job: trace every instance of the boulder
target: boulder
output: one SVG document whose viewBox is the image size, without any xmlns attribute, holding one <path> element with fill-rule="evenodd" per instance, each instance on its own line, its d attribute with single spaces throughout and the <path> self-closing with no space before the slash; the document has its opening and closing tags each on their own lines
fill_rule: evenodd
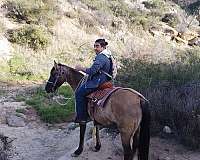
<svg viewBox="0 0 200 160">
<path fill-rule="evenodd" d="M 0 37 L 0 60 L 7 60 L 11 58 L 11 54 L 13 54 L 11 52 L 12 48 L 9 42 L 5 37 L 1 36 Z"/>
<path fill-rule="evenodd" d="M 7 122 L 8 125 L 12 127 L 24 127 L 26 125 L 25 122 L 24 118 L 16 116 L 17 115 L 11 115 L 6 118 Z"/>
</svg>

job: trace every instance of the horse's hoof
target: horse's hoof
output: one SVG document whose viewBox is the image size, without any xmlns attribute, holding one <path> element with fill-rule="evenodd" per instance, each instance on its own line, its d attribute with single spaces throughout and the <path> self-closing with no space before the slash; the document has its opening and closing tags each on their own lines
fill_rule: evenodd
<svg viewBox="0 0 200 160">
<path fill-rule="evenodd" d="M 70 155 L 73 157 L 77 157 L 82 153 L 83 149 L 82 148 L 78 148 L 75 152 Z"/>
<path fill-rule="evenodd" d="M 98 152 L 100 150 L 101 146 L 94 146 L 96 147 L 92 148 L 93 153 L 94 152 Z"/>
<path fill-rule="evenodd" d="M 92 148 L 93 153 L 94 152 L 98 152 L 100 150 L 95 149 L 97 148 Z"/>
<path fill-rule="evenodd" d="M 72 152 L 71 157 L 78 157 L 80 155 L 73 153 Z"/>
</svg>

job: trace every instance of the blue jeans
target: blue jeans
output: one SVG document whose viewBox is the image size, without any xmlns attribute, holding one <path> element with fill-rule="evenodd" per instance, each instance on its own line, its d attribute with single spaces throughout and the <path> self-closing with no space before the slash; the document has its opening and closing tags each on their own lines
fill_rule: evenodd
<svg viewBox="0 0 200 160">
<path fill-rule="evenodd" d="M 78 89 L 77 87 L 75 94 L 76 106 L 76 111 L 77 117 L 76 115 L 76 120 L 81 121 L 86 121 L 88 119 L 87 104 L 88 102 L 86 96 L 91 93 L 97 90 L 97 88 L 85 88 L 85 84 L 81 85 Z"/>
</svg>

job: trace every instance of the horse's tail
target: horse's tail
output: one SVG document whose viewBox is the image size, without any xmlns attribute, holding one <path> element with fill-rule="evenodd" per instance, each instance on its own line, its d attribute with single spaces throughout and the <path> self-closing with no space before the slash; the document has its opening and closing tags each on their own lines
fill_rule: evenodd
<svg viewBox="0 0 200 160">
<path fill-rule="evenodd" d="M 139 160 L 148 160 L 149 153 L 150 137 L 150 117 L 149 102 L 145 100 L 141 100 L 142 116 L 142 118 L 140 126 L 139 144 L 138 149 L 138 156 Z"/>
</svg>

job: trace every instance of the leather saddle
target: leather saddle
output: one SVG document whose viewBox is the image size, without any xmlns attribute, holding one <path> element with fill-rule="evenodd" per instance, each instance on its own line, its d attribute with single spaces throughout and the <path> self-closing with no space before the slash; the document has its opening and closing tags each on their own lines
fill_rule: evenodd
<svg viewBox="0 0 200 160">
<path fill-rule="evenodd" d="M 108 99 L 112 93 L 121 88 L 122 87 L 114 87 L 112 83 L 112 82 L 108 81 L 110 82 L 106 82 L 99 86 L 97 91 L 93 92 L 87 96 L 88 100 L 88 112 L 90 116 L 91 119 L 94 120 L 94 114 L 97 110 L 100 106 L 100 108 L 104 108 Z"/>
</svg>

